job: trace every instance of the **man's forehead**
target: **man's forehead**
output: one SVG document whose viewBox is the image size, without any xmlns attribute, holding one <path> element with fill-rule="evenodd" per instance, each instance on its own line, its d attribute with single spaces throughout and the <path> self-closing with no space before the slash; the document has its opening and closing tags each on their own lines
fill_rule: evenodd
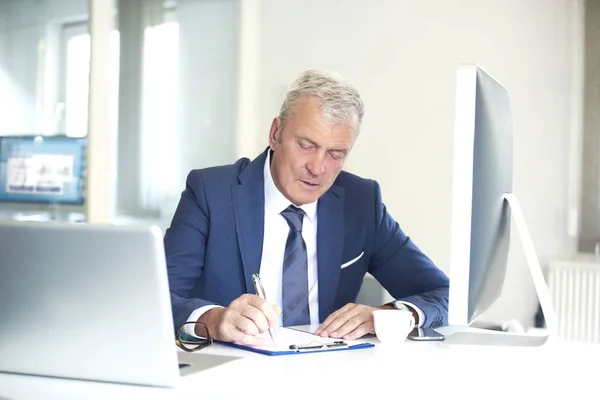
<svg viewBox="0 0 600 400">
<path fill-rule="evenodd" d="M 310 137 L 322 137 L 326 136 L 331 137 L 338 137 L 340 139 L 351 139 L 355 136 L 353 124 L 349 122 L 343 123 L 331 123 L 319 117 L 318 119 L 312 119 L 294 118 L 291 122 L 290 127 L 294 132 L 295 134 Z"/>
<path fill-rule="evenodd" d="M 323 135 L 313 134 L 304 134 L 300 131 L 294 136 L 298 139 L 307 141 L 319 147 L 322 147 L 330 149 L 334 148 L 338 150 L 349 150 L 354 142 L 354 137 L 351 135 L 345 135 L 327 134 Z"/>
</svg>

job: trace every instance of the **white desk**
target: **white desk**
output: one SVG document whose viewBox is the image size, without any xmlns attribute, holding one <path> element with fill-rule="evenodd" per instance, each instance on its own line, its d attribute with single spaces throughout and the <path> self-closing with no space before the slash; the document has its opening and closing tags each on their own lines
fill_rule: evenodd
<svg viewBox="0 0 600 400">
<path fill-rule="evenodd" d="M 572 398 L 591 399 L 600 398 L 600 392 L 597 386 L 600 356 L 600 346 L 577 343 L 553 343 L 537 348 L 531 348 L 446 345 L 442 342 L 405 342 L 400 348 L 390 348 L 372 339 L 377 345 L 373 348 L 350 351 L 270 357 L 215 344 L 194 356 L 202 357 L 202 353 L 239 356 L 239 359 L 182 378 L 177 389 L 165 389 L 4 374 L 0 374 L 0 399 L 119 399 L 123 398 L 146 399 L 277 399 L 281 398 L 348 399 L 389 399 L 428 398 L 519 399 Z"/>
</svg>

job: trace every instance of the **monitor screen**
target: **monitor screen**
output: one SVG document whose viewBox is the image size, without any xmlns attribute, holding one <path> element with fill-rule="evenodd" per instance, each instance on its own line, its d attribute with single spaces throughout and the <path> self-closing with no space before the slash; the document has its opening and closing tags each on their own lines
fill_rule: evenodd
<svg viewBox="0 0 600 400">
<path fill-rule="evenodd" d="M 82 204 L 84 197 L 84 164 L 86 148 L 86 139 L 57 136 L 46 137 L 40 136 L 6 136 L 0 138 L 0 202 L 20 202 L 70 204 Z"/>
<path fill-rule="evenodd" d="M 510 238 L 511 211 L 504 194 L 512 193 L 513 177 L 513 147 L 511 107 L 508 92 L 500 83 L 480 67 L 475 65 L 465 65 L 458 68 L 457 79 L 453 188 L 453 204 L 450 273 L 449 323 L 453 325 L 470 325 L 501 296 L 505 278 Z"/>
</svg>

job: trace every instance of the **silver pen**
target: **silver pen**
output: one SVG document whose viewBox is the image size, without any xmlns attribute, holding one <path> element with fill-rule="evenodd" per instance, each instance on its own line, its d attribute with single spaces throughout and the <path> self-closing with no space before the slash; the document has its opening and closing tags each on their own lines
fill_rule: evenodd
<svg viewBox="0 0 600 400">
<path fill-rule="evenodd" d="M 266 300 L 266 297 L 263 285 L 261 280 L 258 274 L 254 273 L 253 275 L 252 273 L 252 279 L 255 290 L 258 296 L 264 300 Z M 277 344 L 275 340 L 275 336 L 272 328 L 270 326 L 268 329 L 271 338 L 274 344 L 277 345 Z"/>
</svg>

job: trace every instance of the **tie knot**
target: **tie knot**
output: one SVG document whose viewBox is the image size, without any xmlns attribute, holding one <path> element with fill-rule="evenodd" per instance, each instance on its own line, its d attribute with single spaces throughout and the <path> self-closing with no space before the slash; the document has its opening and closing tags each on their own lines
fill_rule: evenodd
<svg viewBox="0 0 600 400">
<path fill-rule="evenodd" d="M 281 212 L 282 216 L 285 218 L 289 226 L 292 231 L 302 232 L 303 217 L 306 213 L 301 209 L 290 204 L 285 210 Z"/>
</svg>

